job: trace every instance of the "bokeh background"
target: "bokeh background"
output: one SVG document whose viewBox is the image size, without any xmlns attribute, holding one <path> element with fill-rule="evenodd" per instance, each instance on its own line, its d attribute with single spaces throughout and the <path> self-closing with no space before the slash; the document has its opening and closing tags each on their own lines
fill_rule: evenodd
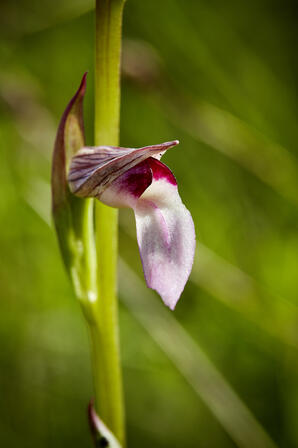
<svg viewBox="0 0 298 448">
<path fill-rule="evenodd" d="M 132 212 L 120 212 L 120 257 L 121 339 L 127 412 L 129 447 L 141 448 L 294 448 L 298 446 L 298 284 L 297 37 L 297 3 L 293 0 L 226 0 L 128 0 L 125 8 L 122 82 L 121 145 L 140 146 L 179 138 L 180 146 L 166 155 L 164 160 L 173 170 L 178 180 L 181 196 L 193 215 L 199 242 L 193 272 L 174 314 L 164 308 L 156 294 L 145 289 L 135 236 Z M 55 235 L 51 224 L 49 183 L 51 155 L 58 121 L 67 103 L 75 91 L 84 71 L 89 70 L 85 112 L 88 144 L 93 144 L 94 19 L 93 2 L 89 0 L 1 0 L 0 7 L 0 285 L 0 447 L 92 447 L 86 416 L 86 406 L 92 392 L 88 337 L 79 306 L 73 296 L 61 262 Z"/>
</svg>

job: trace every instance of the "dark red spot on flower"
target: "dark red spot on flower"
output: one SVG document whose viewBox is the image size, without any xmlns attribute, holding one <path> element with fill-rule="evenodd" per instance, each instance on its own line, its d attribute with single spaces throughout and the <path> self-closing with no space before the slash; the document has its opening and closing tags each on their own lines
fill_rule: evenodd
<svg viewBox="0 0 298 448">
<path fill-rule="evenodd" d="M 120 186 L 132 195 L 139 198 L 152 182 L 152 172 L 150 168 L 150 164 L 145 160 L 127 171 L 119 179 L 120 183 L 121 182 Z"/>
<path fill-rule="evenodd" d="M 164 179 L 166 180 L 173 185 L 177 185 L 177 182 L 174 175 L 168 167 L 158 160 L 154 158 L 151 157 L 147 159 L 147 160 L 150 165 L 150 167 L 152 171 L 154 180 L 159 180 Z"/>
</svg>

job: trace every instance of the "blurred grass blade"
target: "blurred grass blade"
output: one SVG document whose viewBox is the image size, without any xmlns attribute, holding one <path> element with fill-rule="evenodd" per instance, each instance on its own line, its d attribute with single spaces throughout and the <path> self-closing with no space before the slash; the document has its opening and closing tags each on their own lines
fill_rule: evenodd
<svg viewBox="0 0 298 448">
<path fill-rule="evenodd" d="M 94 8 L 94 2 L 91 0 L 74 0 L 70 2 L 67 0 L 54 0 L 50 1 L 42 0 L 35 2 L 33 7 L 31 0 L 16 1 L 4 0 L 1 3 L 0 25 L 2 32 L 5 36 L 21 37 L 23 35 L 40 32 L 46 29 L 71 20 L 86 13 Z"/>
<path fill-rule="evenodd" d="M 271 293 L 268 289 L 258 283 L 249 275 L 237 267 L 230 263 L 200 242 L 196 255 L 192 274 L 190 279 L 193 283 L 206 291 L 216 299 L 221 301 L 233 309 L 241 313 L 244 317 L 253 322 L 261 329 L 280 341 L 297 349 L 298 347 L 298 334 L 297 330 L 298 312 L 298 307 L 293 303 L 284 299 L 284 298 Z"/>
<path fill-rule="evenodd" d="M 183 110 L 183 114 L 181 107 L 176 107 L 174 113 L 179 124 L 183 128 L 194 138 L 201 141 L 234 160 L 244 167 L 287 199 L 298 205 L 298 179 L 297 175 L 298 169 L 298 160 L 282 146 L 272 142 L 267 138 L 247 124 L 229 112 L 216 107 L 209 103 L 201 102 L 202 103 L 193 104 Z M 186 109 L 189 113 L 184 113 Z"/>
<path fill-rule="evenodd" d="M 189 134 L 193 139 L 198 140 L 231 158 L 297 206 L 298 202 L 298 159 L 284 147 L 268 138 L 265 133 L 260 132 L 252 125 L 227 110 L 217 107 L 210 102 L 196 100 L 180 87 L 173 83 L 163 71 L 158 51 L 154 51 L 144 42 L 128 41 L 124 47 L 123 68 L 124 74 L 142 87 L 151 87 L 143 90 L 143 95 L 149 95 L 150 100 L 154 102 L 156 106 L 162 104 L 166 117 L 171 119 L 177 127 Z M 230 89 L 235 93 L 237 88 L 234 84 Z M 140 59 L 142 63 L 141 70 L 137 63 Z M 223 91 L 228 91 L 225 87 Z"/>
<path fill-rule="evenodd" d="M 120 265 L 120 290 L 122 294 L 122 299 L 131 312 L 141 323 L 174 364 L 200 398 L 201 398 L 237 445 L 241 448 L 278 448 L 246 406 L 220 373 L 203 352 L 199 346 L 182 327 L 174 317 L 155 300 L 154 293 L 144 288 L 142 283 L 136 275 L 122 259 Z"/>
<path fill-rule="evenodd" d="M 49 205 L 51 201 L 51 191 L 49 183 L 41 179 L 29 182 L 24 192 L 24 199 L 26 202 L 43 221 L 51 227 L 52 223 L 50 207 Z"/>
<path fill-rule="evenodd" d="M 258 284 L 252 277 L 236 266 L 228 262 L 202 243 L 198 242 L 198 247 L 195 256 L 193 270 L 189 280 L 210 294 L 217 300 L 219 300 L 238 312 L 245 318 L 257 325 L 259 328 L 282 343 L 287 344 L 296 349 L 298 348 L 298 334 L 297 330 L 298 312 L 298 307 L 294 304 L 277 295 L 272 293 L 262 285 Z M 131 227 L 122 222 L 122 227 L 128 235 L 134 237 L 134 235 Z"/>
</svg>

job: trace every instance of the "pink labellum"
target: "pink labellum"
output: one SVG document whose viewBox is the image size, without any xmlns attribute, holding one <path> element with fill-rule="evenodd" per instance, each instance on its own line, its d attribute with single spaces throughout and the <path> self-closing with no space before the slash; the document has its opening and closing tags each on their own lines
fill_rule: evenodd
<svg viewBox="0 0 298 448">
<path fill-rule="evenodd" d="M 135 214 L 138 243 L 147 286 L 157 291 L 167 306 L 174 309 L 191 271 L 195 248 L 195 233 L 193 221 L 191 215 L 182 202 L 178 192 L 176 179 L 168 167 L 159 161 L 157 156 L 178 143 L 174 141 L 168 143 L 137 149 L 114 148 L 104 147 L 90 149 L 84 148 L 72 160 L 69 175 L 70 189 L 80 196 L 95 196 L 107 205 L 114 207 L 129 207 L 133 209 Z"/>
</svg>

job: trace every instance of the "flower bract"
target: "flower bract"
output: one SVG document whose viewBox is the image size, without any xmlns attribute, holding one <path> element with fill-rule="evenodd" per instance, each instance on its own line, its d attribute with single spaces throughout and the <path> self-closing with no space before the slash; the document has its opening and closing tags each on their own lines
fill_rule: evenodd
<svg viewBox="0 0 298 448">
<path fill-rule="evenodd" d="M 99 417 L 96 412 L 94 407 L 93 400 L 89 403 L 88 410 L 89 423 L 94 442 L 96 447 L 119 448 L 121 448 L 120 444 L 116 438 Z"/>
</svg>

